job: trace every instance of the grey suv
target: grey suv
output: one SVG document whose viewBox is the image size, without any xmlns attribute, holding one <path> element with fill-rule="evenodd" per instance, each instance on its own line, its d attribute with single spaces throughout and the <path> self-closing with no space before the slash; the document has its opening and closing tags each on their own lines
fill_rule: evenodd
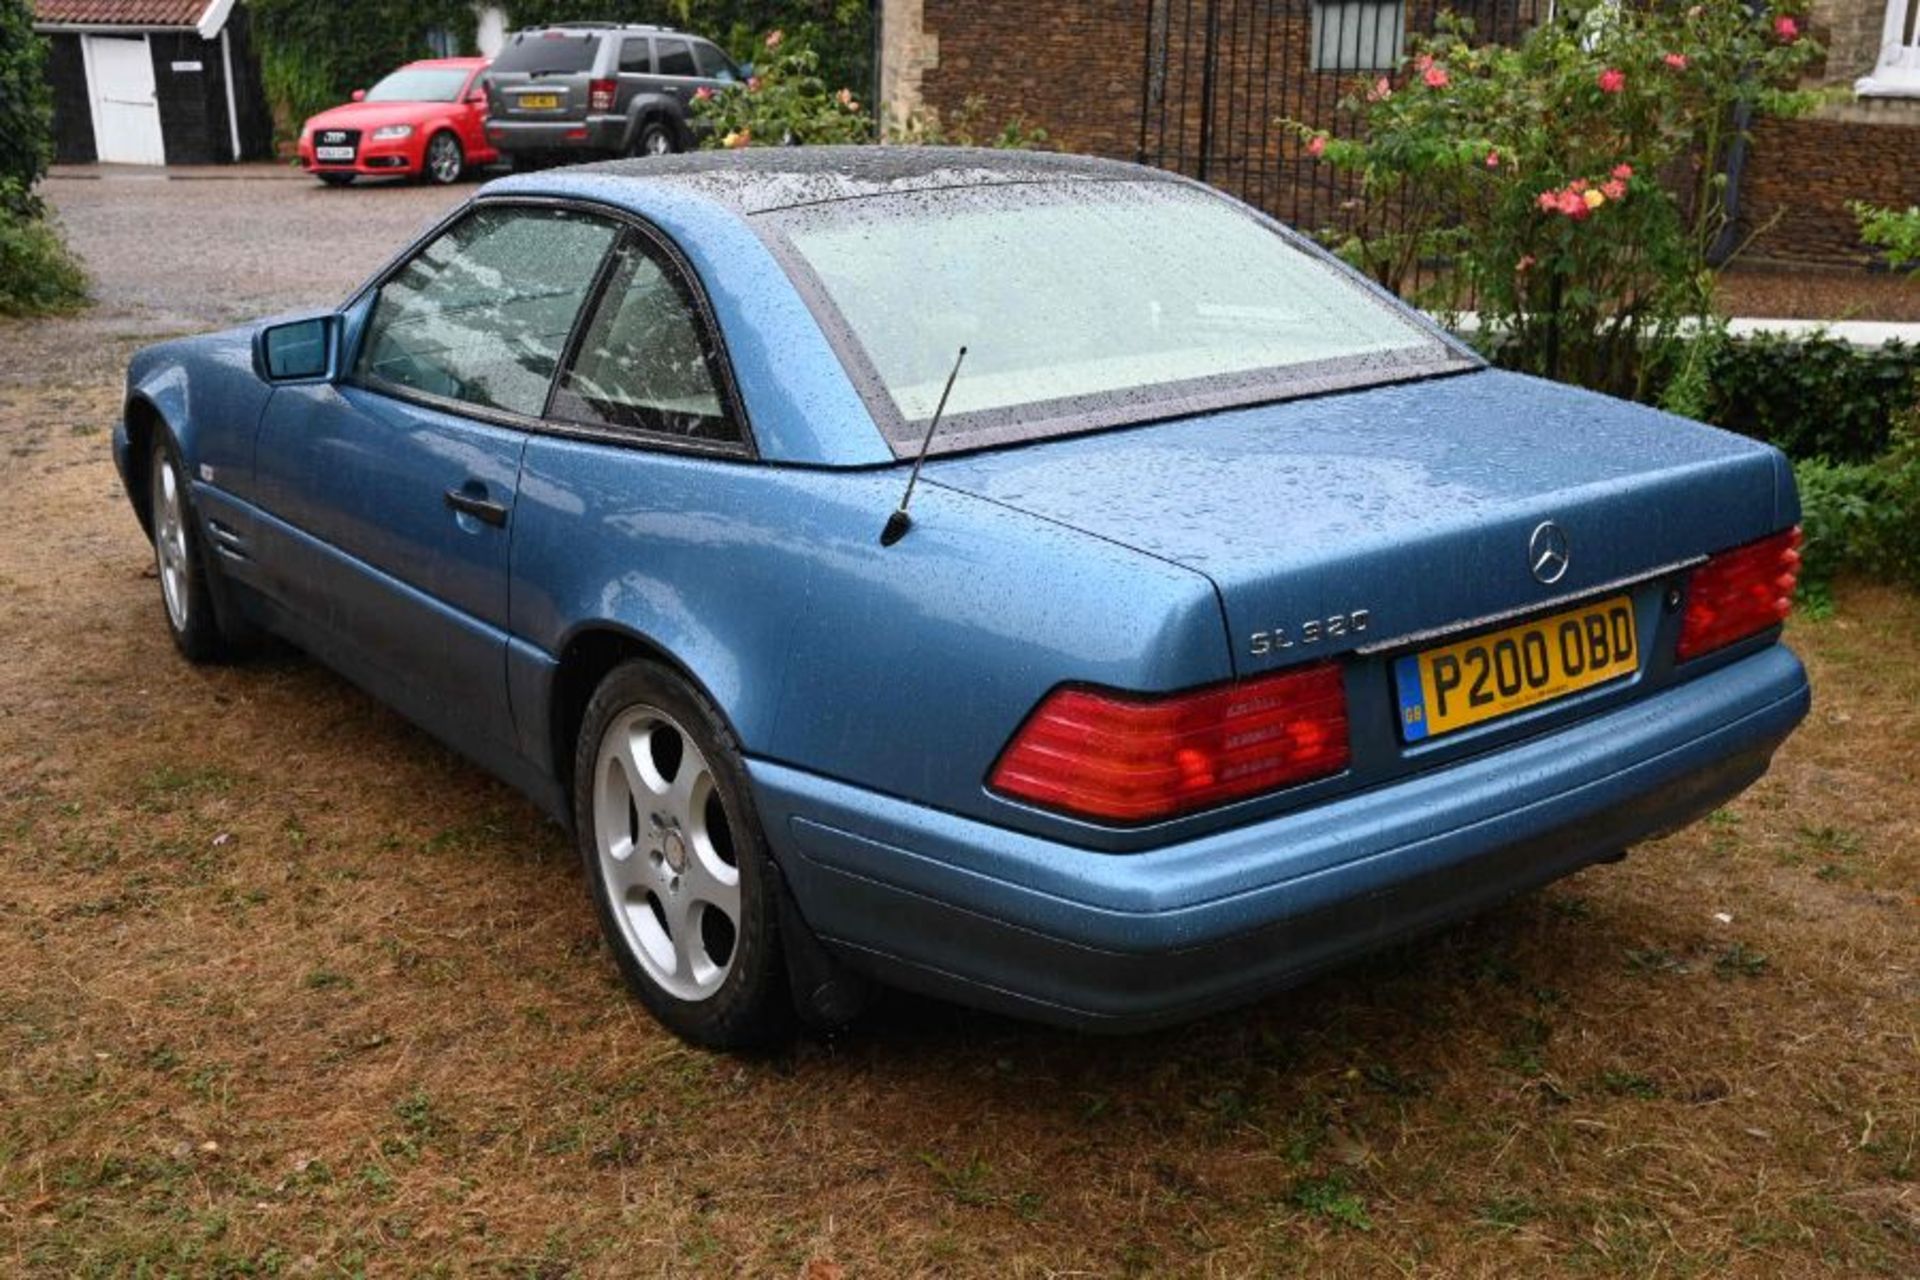
<svg viewBox="0 0 1920 1280">
<path fill-rule="evenodd" d="M 666 154 L 691 148 L 696 140 L 688 106 L 699 89 L 719 89 L 745 79 L 741 71 L 710 41 L 669 28 L 605 23 L 573 23 L 516 32 L 493 60 L 487 76 L 489 141 L 518 168 L 546 162 L 629 155 Z"/>
</svg>

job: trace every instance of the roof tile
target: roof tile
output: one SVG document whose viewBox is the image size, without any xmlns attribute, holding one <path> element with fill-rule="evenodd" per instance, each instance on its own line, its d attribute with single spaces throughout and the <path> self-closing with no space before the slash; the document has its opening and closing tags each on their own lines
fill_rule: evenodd
<svg viewBox="0 0 1920 1280">
<path fill-rule="evenodd" d="M 195 26 L 214 0 L 33 0 L 36 20 L 41 23 L 120 25 L 127 26 Z"/>
</svg>

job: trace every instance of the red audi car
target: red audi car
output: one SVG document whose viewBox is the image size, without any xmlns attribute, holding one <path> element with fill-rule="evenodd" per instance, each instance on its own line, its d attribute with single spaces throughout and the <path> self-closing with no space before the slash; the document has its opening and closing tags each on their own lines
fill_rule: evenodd
<svg viewBox="0 0 1920 1280">
<path fill-rule="evenodd" d="M 480 80 L 489 63 L 484 57 L 423 60 L 405 65 L 379 81 L 371 90 L 354 92 L 353 101 L 311 117 L 303 127 L 299 143 L 301 166 L 329 185 L 348 185 L 358 176 L 414 176 L 441 184 L 452 184 L 472 168 L 495 162 L 499 156 L 486 137 L 487 96 Z"/>
</svg>

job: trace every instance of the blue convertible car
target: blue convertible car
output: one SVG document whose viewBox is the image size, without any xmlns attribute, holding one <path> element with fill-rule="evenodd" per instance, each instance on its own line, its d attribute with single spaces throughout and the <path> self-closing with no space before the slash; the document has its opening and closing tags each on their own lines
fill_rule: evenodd
<svg viewBox="0 0 1920 1280">
<path fill-rule="evenodd" d="M 1206 187 L 1132 165 L 1024 154 L 873 148 L 784 150 L 616 163 L 496 181 L 391 262 L 339 308 L 147 348 L 133 359 L 115 457 L 156 552 L 167 624 L 188 659 L 215 659 L 261 630 L 292 640 L 522 790 L 574 831 L 611 949 L 639 998 L 684 1037 L 735 1046 L 852 1013 L 871 979 L 1078 1027 L 1132 1029 L 1219 1008 L 1592 863 L 1701 815 L 1755 781 L 1810 703 L 1803 668 L 1778 641 L 1798 565 L 1793 477 L 1776 450 L 1652 410 L 1486 368 L 1469 350 L 1284 228 Z"/>
</svg>

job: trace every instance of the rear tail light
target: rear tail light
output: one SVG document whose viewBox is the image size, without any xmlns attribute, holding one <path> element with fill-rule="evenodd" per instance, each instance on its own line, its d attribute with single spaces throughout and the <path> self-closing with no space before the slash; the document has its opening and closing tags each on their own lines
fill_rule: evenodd
<svg viewBox="0 0 1920 1280">
<path fill-rule="evenodd" d="M 1797 527 L 1712 557 L 1692 574 L 1677 652 L 1678 659 L 1685 660 L 1713 651 L 1780 624 L 1788 616 L 1799 572 L 1801 533 Z"/>
<path fill-rule="evenodd" d="M 598 112 L 608 112 L 614 110 L 617 91 L 617 81 L 613 79 L 594 79 L 589 82 L 589 105 L 591 110 Z"/>
<path fill-rule="evenodd" d="M 1023 725 L 993 770 L 990 786 L 1005 795 L 1078 816 L 1129 824 L 1158 820 L 1340 772 L 1349 762 L 1349 735 L 1341 670 L 1330 663 L 1185 694 L 1151 697 L 1101 690 L 1064 687 L 1049 695 Z"/>
</svg>

